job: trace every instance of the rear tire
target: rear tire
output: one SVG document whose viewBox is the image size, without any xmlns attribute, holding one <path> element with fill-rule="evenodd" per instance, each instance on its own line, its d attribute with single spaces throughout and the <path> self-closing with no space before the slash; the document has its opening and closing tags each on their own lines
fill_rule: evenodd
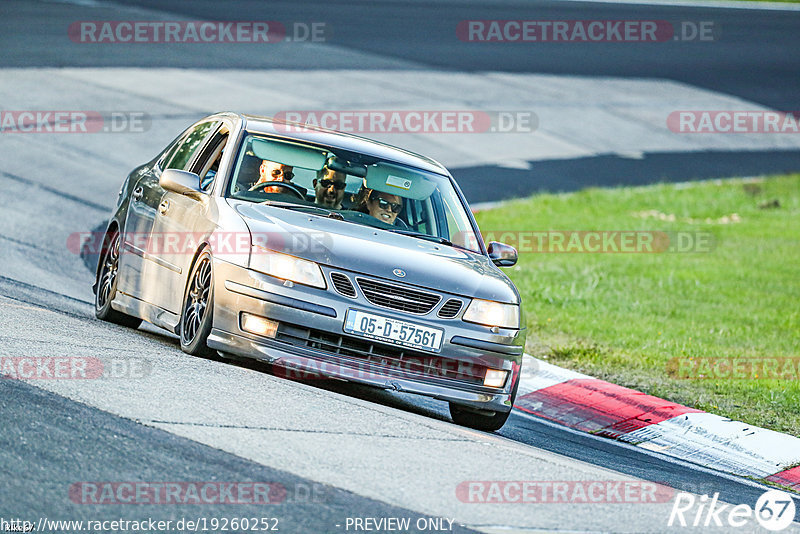
<svg viewBox="0 0 800 534">
<path fill-rule="evenodd" d="M 99 319 L 130 328 L 137 328 L 143 321 L 139 318 L 127 315 L 113 309 L 111 305 L 116 293 L 120 251 L 120 232 L 116 230 L 112 233 L 106 235 L 104 244 L 99 262 L 99 269 L 97 287 L 95 298 L 95 315 Z"/>
<path fill-rule="evenodd" d="M 212 327 L 213 317 L 213 284 L 212 257 L 207 247 L 199 255 L 194 265 L 188 280 L 182 307 L 180 327 L 180 339 L 181 349 L 188 354 L 207 357 L 215 356 L 217 352 L 207 347 L 207 339 Z"/>
</svg>

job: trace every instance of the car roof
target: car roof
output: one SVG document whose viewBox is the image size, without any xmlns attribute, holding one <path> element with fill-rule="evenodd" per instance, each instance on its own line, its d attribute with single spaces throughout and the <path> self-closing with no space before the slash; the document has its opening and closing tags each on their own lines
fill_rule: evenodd
<svg viewBox="0 0 800 534">
<path fill-rule="evenodd" d="M 446 168 L 432 159 L 397 147 L 359 136 L 319 127 L 268 117 L 245 114 L 234 114 L 243 121 L 243 127 L 246 131 L 300 141 L 366 155 L 380 159 L 418 168 L 430 172 L 450 176 Z"/>
</svg>

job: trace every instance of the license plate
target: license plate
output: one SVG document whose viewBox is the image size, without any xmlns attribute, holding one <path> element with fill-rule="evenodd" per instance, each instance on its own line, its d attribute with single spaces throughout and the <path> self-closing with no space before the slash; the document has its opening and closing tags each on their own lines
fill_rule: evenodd
<svg viewBox="0 0 800 534">
<path fill-rule="evenodd" d="M 353 309 L 349 309 L 346 315 L 344 327 L 345 332 L 356 334 L 360 336 L 399 345 L 421 349 L 433 352 L 439 352 L 442 344 L 443 330 L 385 317 Z"/>
</svg>

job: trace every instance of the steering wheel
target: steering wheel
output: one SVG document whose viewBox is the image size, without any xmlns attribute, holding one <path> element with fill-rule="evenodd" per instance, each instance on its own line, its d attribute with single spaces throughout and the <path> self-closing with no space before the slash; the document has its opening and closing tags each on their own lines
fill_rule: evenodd
<svg viewBox="0 0 800 534">
<path fill-rule="evenodd" d="M 260 190 L 262 190 L 267 187 L 277 186 L 282 187 L 293 193 L 301 199 L 305 200 L 305 195 L 301 189 L 295 184 L 290 182 L 273 180 L 258 183 L 249 188 L 249 192 Z"/>
</svg>

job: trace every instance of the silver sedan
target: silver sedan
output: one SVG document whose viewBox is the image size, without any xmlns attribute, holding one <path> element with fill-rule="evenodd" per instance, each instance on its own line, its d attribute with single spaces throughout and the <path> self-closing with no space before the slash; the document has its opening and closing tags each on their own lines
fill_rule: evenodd
<svg viewBox="0 0 800 534">
<path fill-rule="evenodd" d="M 494 242 L 485 245 L 464 198 L 448 170 L 431 159 L 357 136 L 259 117 L 222 112 L 191 125 L 151 161 L 133 170 L 125 180 L 104 238 L 95 284 L 97 318 L 134 327 L 144 320 L 180 335 L 181 349 L 191 354 L 233 354 L 271 362 L 290 377 L 334 377 L 382 388 L 425 395 L 448 402 L 454 422 L 475 428 L 493 431 L 504 425 L 515 399 L 526 335 L 519 292 L 498 267 L 513 265 L 518 255 L 512 247 Z"/>
</svg>

